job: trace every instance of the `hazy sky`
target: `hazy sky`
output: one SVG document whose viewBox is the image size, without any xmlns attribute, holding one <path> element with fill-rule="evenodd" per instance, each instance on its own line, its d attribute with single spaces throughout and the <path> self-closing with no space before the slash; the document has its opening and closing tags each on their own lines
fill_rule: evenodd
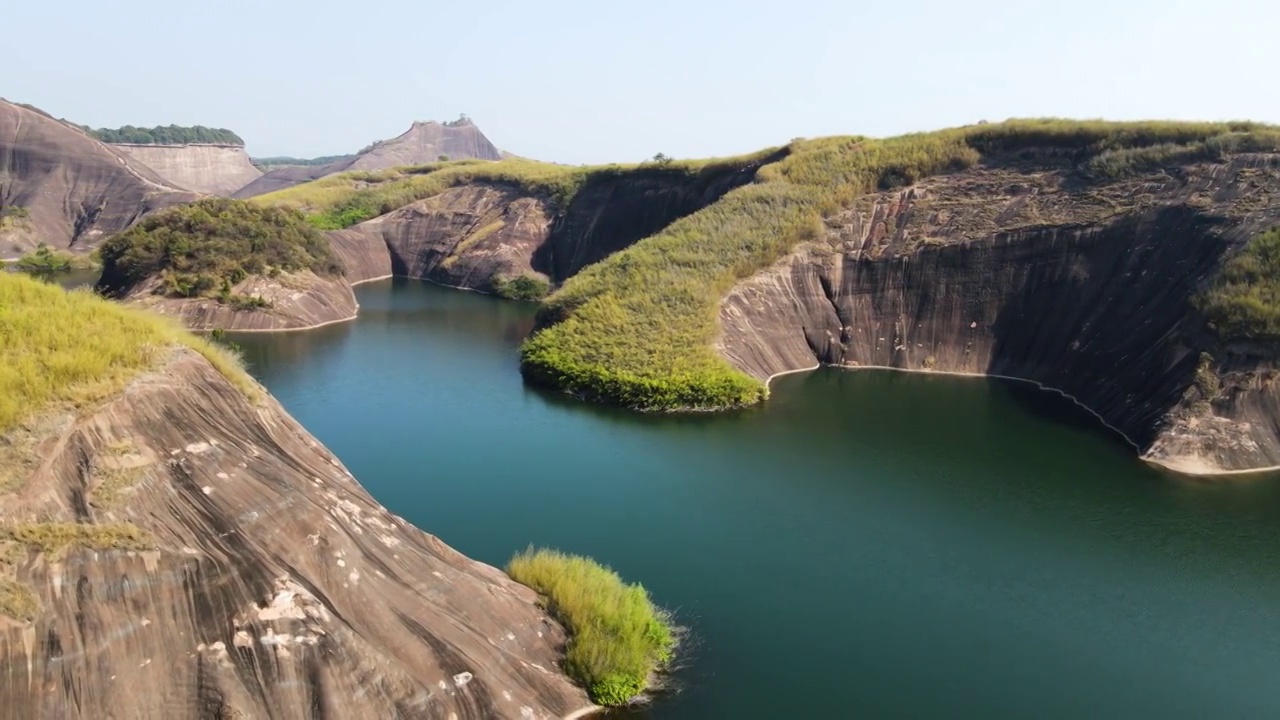
<svg viewBox="0 0 1280 720">
<path fill-rule="evenodd" d="M 0 95 L 91 126 L 198 124 L 231 128 L 246 139 L 250 154 L 311 156 L 355 151 L 373 140 L 398 135 L 415 119 L 452 119 L 464 111 L 503 149 L 533 158 L 572 163 L 640 160 L 661 152 L 680 157 L 734 154 L 805 137 L 838 134 L 888 135 L 1015 116 L 1280 120 L 1275 78 L 1280 65 L 1280 3 L 1242 0 L 965 0 L 863 1 L 647 0 L 636 2 L 568 0 L 308 0 L 145 2 L 134 0 L 14 0 L 3 12 L 6 65 L 0 73 Z"/>
</svg>

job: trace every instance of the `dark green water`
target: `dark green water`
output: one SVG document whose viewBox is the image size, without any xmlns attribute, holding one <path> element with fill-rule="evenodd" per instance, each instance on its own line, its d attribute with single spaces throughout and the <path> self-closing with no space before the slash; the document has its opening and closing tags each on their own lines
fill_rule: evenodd
<svg viewBox="0 0 1280 720">
<path fill-rule="evenodd" d="M 870 372 L 825 371 L 781 378 L 764 409 L 718 417 L 646 417 L 589 406 L 524 388 L 518 373 L 516 347 L 533 323 L 530 307 L 406 281 L 363 286 L 359 321 L 306 333 L 239 337 L 253 370 L 294 415 L 340 456 L 379 501 L 472 557 L 497 565 L 530 543 L 591 555 L 644 585 L 691 630 L 675 694 L 659 698 L 642 716 L 656 718 L 852 717 L 881 718 L 1276 717 L 1280 707 L 1280 482 L 1272 479 L 1211 484 L 1183 481 L 1149 468 L 1062 400 L 1025 387 L 977 380 Z"/>
</svg>

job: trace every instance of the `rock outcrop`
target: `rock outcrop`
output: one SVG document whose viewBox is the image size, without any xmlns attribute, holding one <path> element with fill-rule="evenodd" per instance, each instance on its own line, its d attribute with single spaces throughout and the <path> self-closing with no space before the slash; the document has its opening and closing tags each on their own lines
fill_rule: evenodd
<svg viewBox="0 0 1280 720">
<path fill-rule="evenodd" d="M 565 632 L 538 607 L 534 593 L 491 567 L 468 559 L 379 506 L 336 459 L 264 392 L 253 401 L 192 350 L 177 350 L 160 370 L 139 377 L 115 398 L 97 407 L 48 417 L 5 439 L 4 452 L 31 454 L 26 474 L 9 484 L 0 511 L 0 562 L 39 601 L 29 622 L 0 618 L 0 689 L 6 718 L 319 717 L 559 718 L 590 704 L 557 668 Z"/>
<path fill-rule="evenodd" d="M 766 158 L 754 163 L 695 174 L 659 168 L 623 173 L 603 173 L 590 177 L 565 208 L 557 208 L 548 198 L 510 186 L 475 183 L 458 187 L 342 231 L 329 233 L 332 248 L 343 260 L 352 283 L 392 275 L 431 280 L 446 285 L 493 292 L 495 280 L 532 275 L 559 283 L 583 268 L 658 231 L 674 221 L 715 202 L 727 192 L 751 181 L 758 167 L 777 158 Z"/>
<path fill-rule="evenodd" d="M 1190 300 L 1215 275 L 1224 257 L 1261 230 L 1280 222 L 1280 156 L 1243 154 L 1223 163 L 1192 165 L 1115 183 L 1087 184 L 1067 173 L 991 166 L 932 179 L 908 189 L 865 198 L 853 209 L 829 220 L 827 241 L 805 245 L 769 270 L 741 283 L 721 304 L 722 352 L 735 366 L 759 378 L 816 366 L 881 367 L 994 375 L 1028 380 L 1068 394 L 1129 440 L 1145 458 L 1186 473 L 1210 473 L 1280 466 L 1280 389 L 1275 348 L 1222 343 Z"/>
<path fill-rule="evenodd" d="M 249 183 L 233 194 L 237 198 L 247 198 L 271 192 L 341 172 L 352 171 L 370 171 L 435 162 L 443 155 L 452 160 L 470 159 L 499 160 L 503 155 L 471 121 L 464 121 L 459 123 L 414 122 L 409 130 L 393 139 L 378 142 L 355 156 L 326 165 L 276 168 Z"/>
<path fill-rule="evenodd" d="M 7 218 L 0 230 L 0 258 L 18 257 L 42 242 L 54 247 L 79 252 L 90 252 L 101 240 L 124 229 L 148 212 L 196 198 L 194 194 L 168 184 L 142 163 L 37 110 L 0 100 L 0 208 L 21 207 L 23 218 Z"/>
<path fill-rule="evenodd" d="M 149 168 L 171 185 L 200 193 L 228 197 L 263 175 L 251 162 L 243 146 L 204 144 L 172 145 L 137 144 L 113 144 L 113 148 L 123 152 Z"/>
<path fill-rule="evenodd" d="M 201 331 L 218 329 L 230 331 L 277 331 L 309 329 L 353 319 L 357 316 L 358 306 L 349 283 L 340 275 L 324 276 L 308 271 L 281 273 L 275 277 L 251 276 L 230 288 L 232 301 L 225 302 L 209 297 L 184 298 L 170 297 L 159 292 L 160 281 L 157 277 L 142 283 L 118 299 L 179 319 L 188 328 Z"/>
</svg>

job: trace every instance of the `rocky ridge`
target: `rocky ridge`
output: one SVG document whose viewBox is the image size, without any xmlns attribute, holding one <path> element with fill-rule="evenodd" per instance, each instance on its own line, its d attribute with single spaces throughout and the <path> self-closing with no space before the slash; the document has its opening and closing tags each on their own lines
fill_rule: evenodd
<svg viewBox="0 0 1280 720">
<path fill-rule="evenodd" d="M 395 138 L 378 142 L 355 156 L 322 166 L 285 167 L 273 169 L 237 190 L 233 196 L 237 198 L 249 198 L 345 171 L 375 171 L 394 167 L 435 162 L 443 155 L 453 160 L 470 159 L 499 160 L 503 155 L 484 135 L 476 125 L 468 120 L 460 123 L 416 122 L 406 132 Z"/>
<path fill-rule="evenodd" d="M 22 218 L 7 218 L 0 228 L 0 258 L 21 256 L 42 242 L 56 248 L 87 253 L 106 237 L 125 229 L 145 213 L 195 199 L 195 194 L 169 184 L 148 167 L 122 151 L 98 142 L 81 131 L 38 111 L 0 99 L 0 208 L 18 207 L 24 209 Z"/>
<path fill-rule="evenodd" d="M 740 284 L 722 301 L 720 351 L 737 367 L 759 379 L 823 365 L 994 375 L 1030 381 L 1069 395 L 1123 435 L 1147 459 L 1185 473 L 1208 474 L 1280 466 L 1280 398 L 1274 348 L 1222 342 L 1190 303 L 1228 256 L 1253 235 L 1280 222 L 1280 155 L 1238 155 L 1226 161 L 1177 167 L 1114 183 L 1084 184 L 1067 171 L 991 166 L 933 178 L 906 189 L 874 195 L 829 220 L 824 240 L 803 245 L 773 267 Z"/>
<path fill-rule="evenodd" d="M 35 596 L 30 619 L 0 619 L 0 685 L 6 717 L 325 717 L 561 717 L 591 706 L 557 668 L 565 633 L 536 604 L 534 593 L 493 568 L 470 560 L 377 505 L 333 456 L 260 389 L 253 401 L 196 353 L 177 349 L 162 368 L 137 378 L 122 394 L 86 412 L 48 415 L 4 437 L 5 466 L 11 470 L 0 509 L 1 568 Z"/>
</svg>

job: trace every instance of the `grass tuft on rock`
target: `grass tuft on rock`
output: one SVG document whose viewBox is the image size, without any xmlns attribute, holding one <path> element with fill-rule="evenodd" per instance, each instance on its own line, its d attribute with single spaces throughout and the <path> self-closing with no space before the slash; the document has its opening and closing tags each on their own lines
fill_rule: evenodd
<svg viewBox="0 0 1280 720">
<path fill-rule="evenodd" d="M 188 333 L 172 320 L 107 301 L 86 290 L 69 291 L 20 274 L 0 272 L 0 435 L 30 418 L 59 406 L 81 408 L 105 400 L 123 388 L 134 376 L 162 365 L 175 345 L 195 349 L 250 398 L 257 398 L 258 391 L 241 366 L 239 359 L 221 346 Z"/>
<path fill-rule="evenodd" d="M 6 616 L 14 620 L 25 623 L 34 620 L 39 613 L 41 606 L 35 593 L 29 585 L 12 579 L 0 578 L 0 615 Z"/>
<path fill-rule="evenodd" d="M 549 612 L 564 624 L 570 635 L 564 670 L 584 685 L 595 702 L 605 706 L 622 706 L 645 691 L 655 672 L 670 662 L 674 645 L 672 630 L 664 613 L 654 606 L 646 591 L 638 584 L 627 585 L 614 571 L 587 558 L 545 549 L 530 548 L 512 558 L 506 570 L 513 579 L 534 589 L 546 598 Z"/>
<path fill-rule="evenodd" d="M 0 526 L 0 540 L 9 540 L 33 550 L 57 557 L 70 548 L 86 548 L 100 550 L 152 550 L 156 545 L 154 537 L 147 531 L 131 523 L 108 523 L 100 524 L 65 522 L 43 522 Z"/>
</svg>

